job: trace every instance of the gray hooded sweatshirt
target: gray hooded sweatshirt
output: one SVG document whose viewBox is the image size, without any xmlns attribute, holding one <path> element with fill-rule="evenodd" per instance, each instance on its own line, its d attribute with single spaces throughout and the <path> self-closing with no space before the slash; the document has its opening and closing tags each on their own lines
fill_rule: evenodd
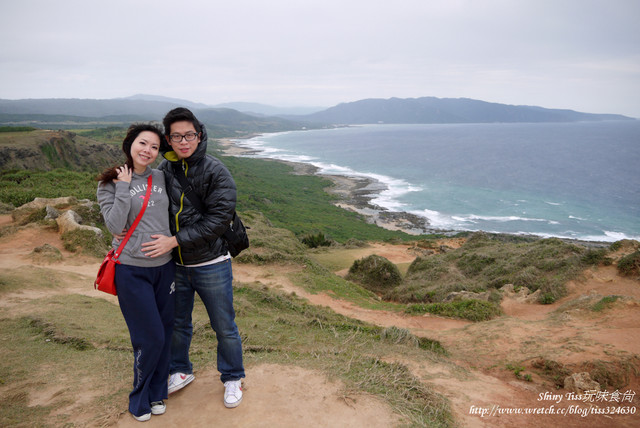
<svg viewBox="0 0 640 428">
<path fill-rule="evenodd" d="M 119 234 L 132 225 L 141 209 L 147 188 L 147 179 L 150 173 L 153 177 L 152 189 L 147 207 L 138 225 L 126 245 L 119 258 L 121 264 L 143 267 L 155 267 L 163 265 L 171 260 L 171 252 L 158 257 L 152 258 L 143 254 L 141 244 L 152 241 L 151 235 L 161 234 L 167 236 L 171 236 L 169 224 L 169 201 L 165 186 L 164 172 L 148 168 L 141 176 L 133 172 L 131 183 L 121 181 L 104 184 L 100 181 L 97 191 L 97 197 L 104 220 L 109 231 L 113 234 Z M 114 238 L 112 245 L 115 250 L 121 243 Z"/>
</svg>

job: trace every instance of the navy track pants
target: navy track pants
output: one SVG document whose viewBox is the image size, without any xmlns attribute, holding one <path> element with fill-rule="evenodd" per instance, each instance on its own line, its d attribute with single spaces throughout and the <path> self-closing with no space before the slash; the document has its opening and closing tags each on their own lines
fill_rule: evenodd
<svg viewBox="0 0 640 428">
<path fill-rule="evenodd" d="M 133 379 L 133 389 L 129 396 L 129 411 L 138 417 L 151 412 L 149 403 L 166 399 L 167 395 L 170 356 L 170 347 L 174 321 L 175 293 L 174 277 L 176 264 L 172 261 L 160 267 L 140 267 L 121 264 L 116 266 L 115 278 L 120 308 L 128 327 L 134 356 Z"/>
</svg>

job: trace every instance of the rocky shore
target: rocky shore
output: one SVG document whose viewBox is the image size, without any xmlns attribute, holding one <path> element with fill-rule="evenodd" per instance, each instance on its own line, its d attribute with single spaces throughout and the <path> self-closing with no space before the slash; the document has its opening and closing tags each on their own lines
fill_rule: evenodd
<svg viewBox="0 0 640 428">
<path fill-rule="evenodd" d="M 370 178 L 353 176 L 318 174 L 318 168 L 308 164 L 284 161 L 280 161 L 293 167 L 295 174 L 304 175 L 318 175 L 332 181 L 333 185 L 325 190 L 334 195 L 338 196 L 339 200 L 336 205 L 340 207 L 363 215 L 368 222 L 390 230 L 400 230 L 413 235 L 432 233 L 443 233 L 443 231 L 432 229 L 429 224 L 428 219 L 406 212 L 390 211 L 371 202 L 378 194 L 386 189 L 385 184 Z M 223 153 L 228 156 L 245 156 L 256 152 L 237 145 L 230 139 L 219 139 L 218 143 Z"/>
</svg>

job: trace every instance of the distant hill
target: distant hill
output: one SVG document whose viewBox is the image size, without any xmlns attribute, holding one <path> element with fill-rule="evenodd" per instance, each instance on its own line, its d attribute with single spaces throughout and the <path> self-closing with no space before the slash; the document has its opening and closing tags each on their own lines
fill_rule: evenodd
<svg viewBox="0 0 640 428">
<path fill-rule="evenodd" d="M 127 98 L 97 100 L 93 99 L 44 99 L 0 100 L 0 125 L 19 126 L 30 126 L 47 129 L 67 129 L 112 126 L 127 127 L 131 122 L 148 121 L 160 121 L 169 110 L 181 106 L 190 108 L 208 128 L 210 136 L 215 138 L 244 136 L 255 133 L 287 131 L 320 126 L 316 124 L 304 123 L 279 117 L 250 115 L 226 108 L 214 108 L 183 100 L 145 95 L 137 95 Z"/>
<path fill-rule="evenodd" d="M 540 107 L 507 105 L 463 98 L 453 99 L 447 98 L 424 97 L 403 99 L 398 98 L 384 99 L 368 99 L 347 103 L 340 104 L 323 111 L 303 116 L 285 116 L 290 119 L 310 122 L 340 124 L 365 124 L 378 123 L 401 124 L 459 123 L 565 122 L 584 121 L 619 120 L 633 120 L 629 117 L 613 114 L 597 114 L 583 113 L 570 110 L 548 109 Z"/>
<path fill-rule="evenodd" d="M 127 98 L 107 99 L 33 99 L 11 100 L 0 99 L 0 126 L 30 126 L 46 129 L 75 129 L 105 127 L 125 127 L 134 122 L 147 121 L 160 121 L 169 110 L 181 106 L 189 108 L 206 124 L 211 138 L 242 137 L 258 133 L 277 132 L 354 124 L 381 123 L 412 124 L 431 123 L 560 122 L 614 120 L 631 120 L 631 118 L 614 114 L 595 114 L 530 106 L 515 106 L 462 98 L 457 99 L 429 97 L 415 98 L 368 99 L 342 104 L 308 114 L 285 114 L 286 109 L 255 103 L 229 103 L 211 106 L 186 100 L 150 95 L 139 94 Z M 236 108 L 220 107 L 231 106 Z"/>
<path fill-rule="evenodd" d="M 178 105 L 191 109 L 200 109 L 214 107 L 201 103 L 197 103 L 187 100 L 154 95 L 141 94 L 137 94 L 132 96 L 123 98 L 118 98 L 124 100 L 136 100 L 151 101 L 169 103 L 169 104 Z"/>
<path fill-rule="evenodd" d="M 228 103 L 218 104 L 212 107 L 221 108 L 229 108 L 249 114 L 263 116 L 263 115 L 270 116 L 301 115 L 306 115 L 325 110 L 327 107 L 280 107 L 258 103 L 242 102 L 232 102 Z"/>
</svg>

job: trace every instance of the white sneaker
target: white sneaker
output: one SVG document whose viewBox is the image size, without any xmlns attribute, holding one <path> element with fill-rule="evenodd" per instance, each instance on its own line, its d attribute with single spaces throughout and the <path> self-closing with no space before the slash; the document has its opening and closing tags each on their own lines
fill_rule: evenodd
<svg viewBox="0 0 640 428">
<path fill-rule="evenodd" d="M 151 402 L 151 413 L 154 415 L 161 415 L 165 413 L 166 409 L 166 404 L 162 401 L 157 401 L 155 402 Z"/>
<path fill-rule="evenodd" d="M 140 416 L 137 416 L 132 414 L 133 418 L 141 422 L 149 421 L 151 417 L 151 413 L 147 413 Z"/>
<path fill-rule="evenodd" d="M 224 397 L 224 403 L 225 407 L 230 408 L 236 407 L 241 403 L 243 394 L 241 386 L 241 380 L 237 380 L 235 381 L 228 381 L 224 383 L 225 390 Z"/>
<path fill-rule="evenodd" d="M 193 381 L 196 378 L 193 374 L 175 373 L 170 376 L 168 384 L 168 395 L 183 388 Z"/>
</svg>

